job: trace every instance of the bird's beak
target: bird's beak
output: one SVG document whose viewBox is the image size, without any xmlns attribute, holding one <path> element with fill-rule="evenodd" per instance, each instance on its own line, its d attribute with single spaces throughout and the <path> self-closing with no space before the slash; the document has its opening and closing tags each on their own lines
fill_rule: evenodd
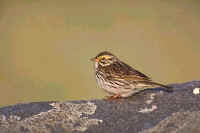
<svg viewBox="0 0 200 133">
<path fill-rule="evenodd" d="M 94 62 L 98 62 L 99 61 L 95 58 L 91 58 L 90 60 Z"/>
</svg>

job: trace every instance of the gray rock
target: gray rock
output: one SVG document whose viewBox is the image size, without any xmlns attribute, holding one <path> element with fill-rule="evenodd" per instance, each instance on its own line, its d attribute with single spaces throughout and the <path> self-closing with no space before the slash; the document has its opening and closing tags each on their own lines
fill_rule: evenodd
<svg viewBox="0 0 200 133">
<path fill-rule="evenodd" d="M 193 81 L 187 83 L 170 85 L 175 88 L 173 92 L 166 92 L 160 88 L 149 89 L 129 98 L 110 101 L 100 100 L 78 101 L 56 102 L 39 102 L 35 103 L 21 104 L 0 108 L 0 133 L 36 133 L 40 132 L 47 133 L 119 133 L 200 133 L 200 96 L 199 91 L 200 85 L 200 81 Z"/>
</svg>

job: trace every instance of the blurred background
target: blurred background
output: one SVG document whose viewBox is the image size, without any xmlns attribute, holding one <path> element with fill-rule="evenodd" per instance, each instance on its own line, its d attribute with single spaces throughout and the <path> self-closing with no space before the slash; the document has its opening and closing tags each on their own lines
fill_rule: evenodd
<svg viewBox="0 0 200 133">
<path fill-rule="evenodd" d="M 93 64 L 88 60 L 103 50 L 107 50 L 117 55 L 120 59 L 149 76 L 155 81 L 166 84 L 171 83 L 179 83 L 194 80 L 199 80 L 200 72 L 200 63 L 199 59 L 200 55 L 200 1 L 196 0 L 167 0 L 163 1 L 157 0 L 152 1 L 140 0 L 109 0 L 111 1 L 103 0 L 99 1 L 89 0 L 75 0 L 77 1 L 63 0 L 55 1 L 51 0 L 47 1 L 35 0 L 1 0 L 0 3 L 0 106 L 38 101 L 49 101 L 80 100 L 102 98 L 106 95 L 103 90 L 97 87 L 94 76 Z"/>
</svg>

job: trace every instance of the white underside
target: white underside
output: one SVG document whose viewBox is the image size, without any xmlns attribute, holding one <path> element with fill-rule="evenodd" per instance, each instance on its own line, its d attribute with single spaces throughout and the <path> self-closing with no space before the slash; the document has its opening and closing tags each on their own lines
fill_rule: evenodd
<svg viewBox="0 0 200 133">
<path fill-rule="evenodd" d="M 138 87 L 141 89 L 137 89 L 134 85 L 130 84 L 130 86 L 128 88 L 124 89 L 124 87 L 114 88 L 110 86 L 108 82 L 104 82 L 101 80 L 97 80 L 97 82 L 100 88 L 102 88 L 111 95 L 120 94 L 121 97 L 128 97 L 134 94 L 135 93 L 139 92 L 139 91 L 143 90 L 142 88 L 144 87 L 145 90 L 145 86 L 142 87 L 142 85 L 139 87 L 140 86 L 136 86 Z"/>
</svg>

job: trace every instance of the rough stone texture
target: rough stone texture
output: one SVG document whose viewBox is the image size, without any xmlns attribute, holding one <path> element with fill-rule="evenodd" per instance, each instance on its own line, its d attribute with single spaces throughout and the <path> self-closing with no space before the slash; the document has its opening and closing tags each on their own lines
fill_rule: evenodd
<svg viewBox="0 0 200 133">
<path fill-rule="evenodd" d="M 172 93 L 165 92 L 160 88 L 149 89 L 130 98 L 111 101 L 100 100 L 57 102 L 43 102 L 24 104 L 17 104 L 17 105 L 0 108 L 0 133 L 35 133 L 39 132 L 48 133 L 83 133 L 81 132 L 90 133 L 200 133 L 200 94 L 198 94 L 200 86 L 200 81 L 193 81 L 187 83 L 170 85 L 175 88 Z"/>
</svg>

